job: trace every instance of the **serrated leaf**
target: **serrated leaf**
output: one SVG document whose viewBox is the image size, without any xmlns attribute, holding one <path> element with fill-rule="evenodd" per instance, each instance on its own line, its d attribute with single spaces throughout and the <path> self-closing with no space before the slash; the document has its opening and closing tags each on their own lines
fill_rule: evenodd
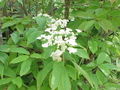
<svg viewBox="0 0 120 90">
<path fill-rule="evenodd" d="M 37 89 L 39 90 L 44 80 L 48 74 L 51 70 L 53 65 L 53 62 L 51 62 L 46 65 L 45 66 L 42 71 L 38 72 L 37 79 Z"/>
<path fill-rule="evenodd" d="M 42 58 L 42 55 L 37 53 L 34 53 L 30 55 L 31 58 L 35 58 L 40 59 Z"/>
<path fill-rule="evenodd" d="M 10 84 L 7 89 L 8 90 L 16 90 L 16 85 L 12 84 Z"/>
<path fill-rule="evenodd" d="M 78 17 L 85 19 L 94 19 L 94 15 L 91 13 L 85 12 L 79 11 L 81 12 L 76 11 L 78 12 L 74 12 L 73 16 Z"/>
<path fill-rule="evenodd" d="M 13 77 L 17 76 L 16 75 L 15 71 L 9 67 L 5 67 L 4 71 L 4 75 L 12 78 Z"/>
<path fill-rule="evenodd" d="M 52 47 L 44 48 L 44 52 L 42 53 L 42 57 L 45 59 L 49 58 L 51 54 L 55 49 L 55 47 L 53 45 Z"/>
<path fill-rule="evenodd" d="M 89 59 L 89 56 L 86 50 L 82 49 L 77 49 L 77 51 L 78 52 L 74 53 L 80 57 L 84 58 Z"/>
<path fill-rule="evenodd" d="M 65 69 L 64 69 L 63 73 L 65 73 L 61 75 L 61 79 L 58 87 L 58 90 L 71 90 L 71 85 L 70 80 L 67 73 Z"/>
<path fill-rule="evenodd" d="M 19 42 L 20 38 L 19 33 L 17 32 L 13 32 L 11 35 L 11 37 L 14 43 L 17 44 Z"/>
<path fill-rule="evenodd" d="M 111 60 L 107 53 L 103 52 L 99 54 L 97 58 L 97 64 L 99 65 L 103 63 L 105 61 L 110 63 L 111 61 Z"/>
<path fill-rule="evenodd" d="M 110 83 L 106 83 L 105 86 L 106 87 L 108 87 L 105 89 L 109 90 L 113 90 L 112 88 L 114 88 L 114 90 L 116 89 L 120 90 L 118 89 L 120 89 L 120 84 L 115 84 L 117 83 L 108 82 Z"/>
<path fill-rule="evenodd" d="M 87 72 L 77 64 L 74 62 L 72 62 L 74 65 L 79 74 L 82 74 L 88 81 L 93 88 L 93 83 L 89 76 Z"/>
<path fill-rule="evenodd" d="M 10 46 L 8 45 L 0 45 L 0 51 L 5 52 L 9 52 L 10 50 Z"/>
<path fill-rule="evenodd" d="M 27 42 L 28 44 L 32 43 L 37 40 L 37 37 L 40 36 L 41 32 L 39 31 L 35 28 L 31 28 L 26 32 Z"/>
<path fill-rule="evenodd" d="M 4 68 L 3 64 L 0 63 L 0 71 L 1 79 L 3 77 L 4 73 Z"/>
<path fill-rule="evenodd" d="M 54 89 L 58 88 L 58 90 L 71 90 L 71 86 L 68 74 L 64 66 L 63 62 L 55 62 L 53 68 L 51 80 L 51 84 L 50 85 L 53 90 L 56 90 Z"/>
<path fill-rule="evenodd" d="M 14 20 L 5 22 L 2 26 L 2 29 L 12 26 L 19 23 L 21 20 L 22 19 L 17 19 L 19 18 L 15 19 Z"/>
<path fill-rule="evenodd" d="M 12 64 L 22 62 L 28 59 L 30 57 L 26 55 L 21 55 L 11 61 L 10 63 L 14 63 Z"/>
<path fill-rule="evenodd" d="M 17 85 L 19 89 L 22 85 L 22 81 L 21 77 L 17 77 L 12 80 L 13 84 Z"/>
<path fill-rule="evenodd" d="M 26 49 L 18 47 L 14 47 L 9 50 L 12 52 L 23 54 L 29 55 L 30 54 L 29 51 L 26 50 Z"/>
<path fill-rule="evenodd" d="M 89 48 L 93 54 L 98 50 L 98 44 L 95 40 L 92 40 L 88 41 L 88 44 Z"/>
<path fill-rule="evenodd" d="M 17 0 L 19 3 L 23 5 L 23 0 Z"/>
<path fill-rule="evenodd" d="M 113 25 L 109 20 L 104 19 L 98 22 L 101 27 L 106 31 L 111 30 L 115 30 L 114 26 Z"/>
<path fill-rule="evenodd" d="M 110 71 L 109 67 L 108 69 L 106 65 L 103 64 L 99 66 L 100 70 L 107 76 L 109 76 L 110 72 Z"/>
<path fill-rule="evenodd" d="M 106 77 L 102 71 L 98 70 L 97 70 L 96 74 L 98 81 L 99 84 L 102 85 L 109 79 L 107 78 Z"/>
<path fill-rule="evenodd" d="M 0 52 L 0 60 L 4 65 L 7 61 L 8 57 L 9 56 L 5 53 Z"/>
<path fill-rule="evenodd" d="M 25 61 L 21 64 L 20 75 L 21 76 L 26 75 L 24 74 L 28 73 L 29 69 L 30 70 L 32 62 L 33 61 L 29 59 Z"/>
<path fill-rule="evenodd" d="M 86 21 L 82 23 L 79 27 L 81 30 L 85 30 L 85 31 L 89 29 L 94 25 L 95 21 L 93 20 L 89 21 Z"/>
<path fill-rule="evenodd" d="M 17 31 L 21 34 L 23 34 L 24 30 L 24 25 L 23 24 L 20 24 L 16 25 L 16 27 Z"/>
<path fill-rule="evenodd" d="M 11 82 L 12 78 L 2 78 L 4 79 L 0 79 L 0 85 L 3 85 L 8 83 Z"/>
<path fill-rule="evenodd" d="M 77 76 L 76 78 L 77 73 L 76 75 L 77 72 L 75 68 L 70 65 L 67 65 L 66 68 L 68 75 L 74 80 L 76 80 Z"/>
<path fill-rule="evenodd" d="M 27 89 L 30 90 L 37 90 L 36 87 L 37 86 L 31 86 Z"/>
<path fill-rule="evenodd" d="M 40 28 L 40 29 L 42 32 L 45 28 L 47 22 L 47 18 L 42 16 L 38 17 L 35 18 L 35 19 Z"/>
</svg>

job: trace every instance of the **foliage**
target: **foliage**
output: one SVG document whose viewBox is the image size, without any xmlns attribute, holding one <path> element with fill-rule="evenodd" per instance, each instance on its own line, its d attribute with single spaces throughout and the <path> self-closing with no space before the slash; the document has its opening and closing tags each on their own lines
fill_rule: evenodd
<svg viewBox="0 0 120 90">
<path fill-rule="evenodd" d="M 2 34 L 2 36 L 0 32 L 0 90 L 116 90 L 120 88 L 120 56 L 120 33 L 119 29 L 120 25 L 120 0 L 0 0 L 0 8 L 2 12 L 0 12 L 0 16 L 1 26 L 0 31 Z M 76 41 L 77 45 L 73 46 L 67 45 L 78 50 L 71 54 L 66 48 L 59 56 L 55 55 L 57 59 L 60 58 L 60 60 L 53 60 L 52 53 L 59 49 L 54 45 L 47 47 L 42 47 L 45 42 L 43 39 L 37 40 L 42 35 L 48 35 L 48 33 L 44 31 L 51 26 L 49 17 L 53 17 L 56 21 L 60 19 L 61 20 L 67 19 L 68 21 L 64 28 L 71 28 L 72 32 L 76 34 Z M 63 34 L 62 39 L 66 38 Z M 62 28 L 58 25 L 59 29 Z"/>
</svg>

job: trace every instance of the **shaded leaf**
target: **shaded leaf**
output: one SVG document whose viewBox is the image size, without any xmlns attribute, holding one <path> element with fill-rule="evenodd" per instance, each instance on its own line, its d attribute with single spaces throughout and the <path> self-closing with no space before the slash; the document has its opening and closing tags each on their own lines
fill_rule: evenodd
<svg viewBox="0 0 120 90">
<path fill-rule="evenodd" d="M 69 76 L 74 80 L 76 80 L 77 76 L 76 78 L 77 73 L 76 69 L 70 65 L 67 65 L 66 68 L 67 71 Z"/>
<path fill-rule="evenodd" d="M 58 88 L 58 90 L 71 90 L 71 85 L 68 74 L 64 66 L 63 62 L 55 62 L 53 68 L 51 80 L 51 84 L 50 84 L 52 89 L 54 90 L 54 89 Z"/>
<path fill-rule="evenodd" d="M 95 21 L 93 20 L 89 21 L 86 21 L 82 23 L 79 27 L 81 30 L 85 30 L 85 31 L 89 29 L 94 25 Z"/>
<path fill-rule="evenodd" d="M 8 57 L 9 56 L 5 53 L 0 52 L 0 61 L 5 64 L 7 61 Z"/>
<path fill-rule="evenodd" d="M 104 19 L 98 22 L 101 27 L 106 31 L 111 30 L 115 30 L 114 26 L 113 25 L 109 20 Z"/>
<path fill-rule="evenodd" d="M 19 89 L 22 85 L 22 81 L 21 77 L 17 77 L 12 80 L 13 84 L 17 85 Z"/>
<path fill-rule="evenodd" d="M 47 76 L 50 71 L 51 71 L 53 64 L 53 62 L 51 62 L 46 65 L 45 66 L 42 71 L 38 72 L 37 79 L 37 89 L 39 90 L 44 80 Z"/>
<path fill-rule="evenodd" d="M 19 33 L 17 32 L 13 32 L 11 35 L 11 37 L 14 43 L 17 44 L 19 42 L 20 38 Z"/>
<path fill-rule="evenodd" d="M 32 62 L 33 61 L 29 59 L 25 61 L 21 64 L 20 75 L 21 76 L 25 75 L 27 72 L 28 74 L 28 72 L 30 69 Z"/>
<path fill-rule="evenodd" d="M 80 57 L 84 58 L 89 59 L 89 56 L 86 50 L 82 49 L 77 49 L 77 51 L 78 52 L 74 53 Z"/>
<path fill-rule="evenodd" d="M 2 78 L 4 79 L 0 79 L 0 85 L 9 84 L 7 83 L 11 82 L 12 78 Z"/>
<path fill-rule="evenodd" d="M 88 41 L 88 44 L 89 48 L 93 54 L 98 50 L 98 44 L 95 40 L 92 40 Z"/>
<path fill-rule="evenodd" d="M 107 53 L 103 52 L 99 54 L 97 58 L 97 63 L 98 65 L 104 62 L 105 61 L 110 63 L 111 61 L 111 60 Z"/>
<path fill-rule="evenodd" d="M 87 72 L 74 62 L 72 62 L 80 75 L 81 73 L 88 81 L 93 88 L 93 83 L 89 76 Z"/>
<path fill-rule="evenodd" d="M 34 53 L 30 55 L 31 58 L 35 58 L 40 59 L 42 58 L 42 55 L 37 53 Z"/>
<path fill-rule="evenodd" d="M 16 85 L 12 84 L 10 84 L 7 89 L 8 90 L 16 90 Z"/>
</svg>

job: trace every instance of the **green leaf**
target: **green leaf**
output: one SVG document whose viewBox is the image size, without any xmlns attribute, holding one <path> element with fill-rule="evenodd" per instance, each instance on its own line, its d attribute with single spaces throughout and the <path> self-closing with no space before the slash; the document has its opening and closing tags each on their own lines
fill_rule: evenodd
<svg viewBox="0 0 120 90">
<path fill-rule="evenodd" d="M 27 72 L 28 74 L 28 72 L 30 69 L 32 62 L 33 61 L 29 59 L 25 61 L 21 64 L 20 75 L 21 76 L 25 75 Z"/>
<path fill-rule="evenodd" d="M 24 30 L 24 25 L 23 24 L 20 24 L 16 25 L 16 27 L 17 31 L 21 34 L 23 34 Z"/>
<path fill-rule="evenodd" d="M 56 90 L 54 89 L 58 88 L 58 90 L 71 90 L 71 85 L 68 74 L 65 67 L 64 66 L 63 62 L 55 62 L 53 68 L 51 80 L 51 84 L 50 85 L 52 89 L 52 90 Z"/>
<path fill-rule="evenodd" d="M 0 85 L 9 84 L 7 83 L 11 82 L 12 78 L 2 78 L 4 79 L 0 79 Z"/>
<path fill-rule="evenodd" d="M 71 90 L 71 85 L 69 77 L 65 69 L 64 69 L 63 73 L 65 73 L 61 75 L 61 78 L 60 83 L 58 87 L 58 90 Z"/>
<path fill-rule="evenodd" d="M 5 64 L 6 63 L 8 59 L 8 55 L 5 53 L 0 52 L 0 61 Z"/>
<path fill-rule="evenodd" d="M 93 83 L 87 72 L 83 69 L 77 64 L 74 62 L 72 62 L 80 75 L 81 73 L 88 81 L 93 88 Z"/>
<path fill-rule="evenodd" d="M 94 25 L 95 21 L 93 20 L 89 21 L 86 21 L 82 23 L 79 27 L 81 30 L 85 30 L 85 31 L 89 29 Z"/>
<path fill-rule="evenodd" d="M 31 86 L 27 89 L 30 90 L 37 90 L 36 87 L 37 86 Z M 45 90 L 46 90 L 46 89 L 45 88 Z"/>
<path fill-rule="evenodd" d="M 12 64 L 22 62 L 28 59 L 30 57 L 26 55 L 21 55 L 11 61 L 10 63 L 14 63 Z"/>
<path fill-rule="evenodd" d="M 115 90 L 118 89 L 119 90 L 120 86 L 120 84 L 115 84 L 117 83 L 108 82 L 110 83 L 106 83 L 105 85 L 107 88 L 107 90 L 113 90 L 112 88 L 114 88 L 114 90 Z"/>
<path fill-rule="evenodd" d="M 13 69 L 9 67 L 5 67 L 4 74 L 6 76 L 11 77 L 11 78 L 16 76 L 16 74 L 14 70 L 15 69 Z"/>
<path fill-rule="evenodd" d="M 91 13 L 87 12 L 77 11 L 78 12 L 74 12 L 73 16 L 78 17 L 85 19 L 94 19 L 94 15 Z"/>
<path fill-rule="evenodd" d="M 3 77 L 4 73 L 4 68 L 3 64 L 0 63 L 0 71 L 1 79 Z"/>
<path fill-rule="evenodd" d="M 89 56 L 86 50 L 84 49 L 77 49 L 77 51 L 78 52 L 74 53 L 80 57 L 84 58 L 89 59 Z"/>
<path fill-rule="evenodd" d="M 98 44 L 95 40 L 92 40 L 88 41 L 88 44 L 89 48 L 93 54 L 98 50 Z"/>
<path fill-rule="evenodd" d="M 40 29 L 42 32 L 45 28 L 47 22 L 47 18 L 42 16 L 38 17 L 35 18 L 35 19 L 40 28 Z"/>
<path fill-rule="evenodd" d="M 103 63 L 105 61 L 110 63 L 111 61 L 111 60 L 107 53 L 103 52 L 99 54 L 97 58 L 97 64 L 99 65 Z"/>
<path fill-rule="evenodd" d="M 99 70 L 97 70 L 96 74 L 98 81 L 99 84 L 102 85 L 107 82 L 108 78 L 106 78 L 106 77 L 103 72 L 102 72 Z"/>
<path fill-rule="evenodd" d="M 39 31 L 35 28 L 30 28 L 26 33 L 27 38 L 27 42 L 28 44 L 32 43 L 37 40 L 37 37 L 40 36 L 41 32 Z"/>
<path fill-rule="evenodd" d="M 109 67 L 103 64 L 102 63 L 99 67 L 102 72 L 107 76 L 109 76 L 110 72 L 110 69 L 108 68 Z"/>
<path fill-rule="evenodd" d="M 19 89 L 22 85 L 22 81 L 21 77 L 17 77 L 12 80 L 13 84 L 17 85 Z"/>
<path fill-rule="evenodd" d="M 23 0 L 17 0 L 19 3 L 23 5 Z"/>
<path fill-rule="evenodd" d="M 5 52 L 9 52 L 10 50 L 10 49 L 9 45 L 0 45 L 0 51 Z"/>
<path fill-rule="evenodd" d="M 106 31 L 111 30 L 115 30 L 114 26 L 113 25 L 109 20 L 104 19 L 98 22 L 101 27 Z"/>
<path fill-rule="evenodd" d="M 16 85 L 12 84 L 10 84 L 7 89 L 8 90 L 16 90 Z"/>
<path fill-rule="evenodd" d="M 76 78 L 77 73 L 76 75 L 77 72 L 75 68 L 70 65 L 67 65 L 66 68 L 67 71 L 69 76 L 74 80 L 76 80 L 77 76 Z"/>
<path fill-rule="evenodd" d="M 26 50 L 26 49 L 18 47 L 14 47 L 10 49 L 10 51 L 16 53 L 29 55 L 30 54 L 29 51 Z"/>
<path fill-rule="evenodd" d="M 44 80 L 47 76 L 50 71 L 51 71 L 53 64 L 53 62 L 51 62 L 46 65 L 45 66 L 42 71 L 38 72 L 37 79 L 37 89 L 40 90 L 40 88 Z"/>
<path fill-rule="evenodd" d="M 34 53 L 29 56 L 32 58 L 41 59 L 42 57 L 42 55 L 37 53 Z"/>
<path fill-rule="evenodd" d="M 20 38 L 19 33 L 17 32 L 13 32 L 11 35 L 11 37 L 14 43 L 17 44 L 19 42 Z"/>
<path fill-rule="evenodd" d="M 15 19 L 14 20 L 5 22 L 2 26 L 2 29 L 12 26 L 19 23 L 19 22 L 22 20 L 17 18 Z"/>
<path fill-rule="evenodd" d="M 45 59 L 49 58 L 51 54 L 56 48 L 53 46 L 52 47 L 44 48 L 44 52 L 42 53 L 42 57 Z"/>
</svg>

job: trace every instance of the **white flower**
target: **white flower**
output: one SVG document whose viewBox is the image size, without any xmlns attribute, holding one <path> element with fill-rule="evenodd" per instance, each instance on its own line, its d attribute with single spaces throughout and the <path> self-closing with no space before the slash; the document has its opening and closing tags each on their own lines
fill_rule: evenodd
<svg viewBox="0 0 120 90">
<path fill-rule="evenodd" d="M 42 47 L 48 47 L 50 45 L 48 43 L 44 43 L 43 45 L 42 43 Z"/>
<path fill-rule="evenodd" d="M 69 39 L 71 40 L 67 40 L 68 43 L 73 46 L 76 46 L 78 44 L 74 41 L 76 40 Z"/>
<path fill-rule="evenodd" d="M 45 38 L 45 34 L 40 35 L 42 36 L 37 37 L 37 39 L 40 39 Z"/>
<path fill-rule="evenodd" d="M 54 52 L 52 52 L 51 56 L 53 59 L 54 60 L 58 61 L 62 61 L 62 57 L 61 57 L 63 53 L 67 50 L 68 50 L 70 54 L 73 53 L 77 52 L 77 49 L 76 48 L 72 48 L 77 45 L 76 39 L 77 39 L 76 35 L 71 28 L 67 28 L 67 26 L 68 20 L 64 19 L 51 19 L 51 22 L 48 24 L 46 29 L 45 30 L 46 34 L 43 34 L 36 39 L 40 39 L 46 42 L 47 43 L 42 44 L 42 47 L 47 47 L 55 45 L 57 48 L 58 49 Z M 49 15 L 43 14 L 43 16 L 50 17 Z M 76 31 L 80 32 L 79 28 L 78 30 L 77 28 Z"/>
<path fill-rule="evenodd" d="M 49 32 L 53 29 L 50 28 L 48 28 L 44 30 L 46 31 L 44 32 Z"/>
<path fill-rule="evenodd" d="M 40 36 L 38 37 L 37 38 L 37 39 L 41 39 L 41 36 Z"/>
<path fill-rule="evenodd" d="M 59 50 L 57 50 L 54 52 L 52 52 L 51 56 L 55 62 L 55 59 L 57 61 L 61 61 L 62 60 L 61 55 L 64 53 L 62 51 L 58 49 Z"/>
<path fill-rule="evenodd" d="M 79 29 L 77 29 L 75 30 L 79 33 L 83 32 Z"/>
<path fill-rule="evenodd" d="M 47 17 L 51 17 L 47 14 L 43 14 L 43 16 Z"/>
<path fill-rule="evenodd" d="M 77 52 L 77 49 L 75 48 L 69 47 L 66 49 L 70 52 L 68 53 L 73 53 Z"/>
<path fill-rule="evenodd" d="M 40 13 L 36 16 L 42 16 L 42 13 Z"/>
</svg>

